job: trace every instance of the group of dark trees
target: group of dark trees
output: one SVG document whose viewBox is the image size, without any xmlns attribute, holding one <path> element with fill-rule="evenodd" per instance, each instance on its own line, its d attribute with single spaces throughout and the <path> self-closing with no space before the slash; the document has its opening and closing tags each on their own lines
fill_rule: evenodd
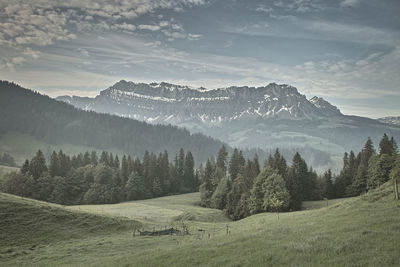
<svg viewBox="0 0 400 267">
<path fill-rule="evenodd" d="M 19 172 L 7 174 L 0 185 L 0 189 L 5 192 L 46 201 L 62 204 L 88 204 L 115 203 L 121 201 L 143 199 L 179 193 L 193 192 L 198 190 L 199 180 L 194 168 L 195 164 L 192 153 L 181 149 L 172 163 L 169 161 L 167 151 L 162 152 L 158 156 L 152 153 L 145 152 L 142 160 L 124 155 L 121 159 L 112 153 L 104 152 L 98 157 L 96 152 L 88 152 L 70 157 L 61 151 L 52 153 L 48 166 L 43 153 L 39 150 L 31 160 L 26 160 Z"/>
<path fill-rule="evenodd" d="M 11 155 L 7 153 L 2 153 L 4 154 L 0 154 L 0 165 L 4 165 L 12 167 L 15 167 L 16 165 L 15 160 Z"/>
<path fill-rule="evenodd" d="M 320 198 L 316 188 L 318 176 L 306 163 L 299 153 L 294 154 L 292 166 L 288 166 L 286 161 L 277 148 L 274 154 L 267 159 L 264 164 L 264 168 L 260 171 L 260 164 L 256 154 L 252 160 L 244 158 L 241 151 L 235 149 L 230 158 L 228 164 L 228 154 L 223 146 L 219 151 L 216 161 L 213 157 L 207 161 L 204 170 L 200 169 L 200 178 L 202 183 L 200 187 L 201 199 L 201 205 L 214 208 L 225 210 L 227 215 L 233 219 L 237 220 L 263 211 L 274 211 L 297 210 L 301 208 L 301 201 Z"/>
<path fill-rule="evenodd" d="M 290 167 L 277 148 L 274 154 L 269 156 L 261 171 L 257 155 L 252 160 L 244 158 L 242 152 L 235 149 L 228 163 L 228 154 L 224 146 L 220 149 L 216 159 L 212 158 L 208 159 L 204 168 L 199 170 L 201 183 L 200 189 L 202 206 L 225 210 L 226 214 L 234 220 L 240 219 L 256 213 L 267 211 L 292 211 L 301 209 L 302 201 L 307 200 L 317 200 L 325 198 L 334 198 L 359 195 L 384 183 L 390 179 L 400 175 L 400 158 L 397 153 L 397 147 L 396 142 L 385 134 L 379 145 L 380 151 L 377 155 L 369 138 L 362 150 L 356 157 L 354 152 L 345 153 L 343 169 L 336 178 L 330 170 L 319 176 L 313 169 L 308 167 L 304 159 L 297 152 L 293 158 Z"/>
<path fill-rule="evenodd" d="M 400 162 L 397 145 L 393 137 L 389 138 L 387 134 L 384 134 L 379 144 L 379 154 L 375 150 L 372 142 L 369 138 L 361 151 L 356 156 L 353 151 L 344 154 L 343 163 L 343 168 L 339 175 L 336 177 L 334 187 L 334 195 L 337 197 L 356 196 L 371 189 L 375 188 L 390 180 L 391 176 L 398 178 L 395 172 L 399 172 Z"/>
</svg>

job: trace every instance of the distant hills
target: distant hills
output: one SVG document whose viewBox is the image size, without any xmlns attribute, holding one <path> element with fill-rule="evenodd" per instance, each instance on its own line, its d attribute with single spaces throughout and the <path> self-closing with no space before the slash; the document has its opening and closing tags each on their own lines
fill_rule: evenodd
<svg viewBox="0 0 400 267">
<path fill-rule="evenodd" d="M 387 117 L 379 118 L 378 120 L 384 123 L 389 124 L 396 125 L 400 126 L 400 116 L 389 116 L 391 117 Z"/>
<path fill-rule="evenodd" d="M 0 81 L 0 138 L 6 134 L 15 133 L 27 135 L 51 145 L 62 144 L 70 144 L 107 150 L 116 150 L 141 157 L 146 149 L 155 153 L 167 150 L 172 158 L 181 148 L 192 151 L 196 161 L 203 161 L 210 156 L 216 154 L 218 150 L 223 144 L 222 142 L 198 133 L 193 135 L 187 130 L 169 125 L 152 125 L 139 121 L 106 114 L 99 114 L 92 111 L 86 111 L 77 109 L 71 105 L 61 102 L 6 81 Z M 13 153 L 13 147 L 8 143 L 7 152 Z"/>
<path fill-rule="evenodd" d="M 261 87 L 232 87 L 215 89 L 195 88 L 167 83 L 136 83 L 123 80 L 102 91 L 95 98 L 84 98 L 76 96 L 62 96 L 57 99 L 71 104 L 80 109 L 112 114 L 136 119 L 155 124 L 171 124 L 185 127 L 191 131 L 203 133 L 222 140 L 232 146 L 252 148 L 260 148 L 265 151 L 269 151 L 277 147 L 284 149 L 309 149 L 311 162 L 314 166 L 340 166 L 343 151 L 354 150 L 359 151 L 367 138 L 371 137 L 376 144 L 385 132 L 399 140 L 400 136 L 400 127 L 393 124 L 363 117 L 343 115 L 338 108 L 322 98 L 316 97 L 308 99 L 294 87 L 289 85 L 279 85 L 274 83 Z M 319 152 L 328 153 L 331 158 L 331 162 L 318 162 Z"/>
</svg>

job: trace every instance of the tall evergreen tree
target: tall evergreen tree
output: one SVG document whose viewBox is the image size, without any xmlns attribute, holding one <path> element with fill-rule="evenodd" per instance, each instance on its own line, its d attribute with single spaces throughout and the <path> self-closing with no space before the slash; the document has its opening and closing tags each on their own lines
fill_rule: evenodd
<svg viewBox="0 0 400 267">
<path fill-rule="evenodd" d="M 228 170 L 231 181 L 234 181 L 239 173 L 245 165 L 245 161 L 243 157 L 237 148 L 235 148 L 231 156 L 231 157 Z"/>
<path fill-rule="evenodd" d="M 35 156 L 31 159 L 29 167 L 29 172 L 36 181 L 42 174 L 48 170 L 46 164 L 45 158 L 43 152 L 40 150 L 38 150 Z"/>
<path fill-rule="evenodd" d="M 227 166 L 227 158 L 228 154 L 224 145 L 220 148 L 220 149 L 217 156 L 216 166 L 222 170 L 224 174 L 226 173 L 227 169 L 226 164 Z"/>
<path fill-rule="evenodd" d="M 130 173 L 129 172 L 129 168 L 128 161 L 126 155 L 123 155 L 121 164 L 120 177 L 121 175 L 122 184 L 124 184 L 125 185 L 128 179 Z"/>
<path fill-rule="evenodd" d="M 214 170 L 214 167 L 210 159 L 206 162 L 204 173 L 203 183 L 200 187 L 200 191 L 201 205 L 205 207 L 210 207 L 211 202 L 211 198 L 214 192 L 214 188 L 212 183 Z"/>
<path fill-rule="evenodd" d="M 185 158 L 184 167 L 184 176 L 183 174 L 184 180 L 184 184 L 187 189 L 188 190 L 192 192 L 193 191 L 197 189 L 198 183 L 195 179 L 194 166 L 194 159 L 192 153 L 189 151 L 188 151 Z"/>
<path fill-rule="evenodd" d="M 24 162 L 24 163 L 21 168 L 21 173 L 25 174 L 29 173 L 30 167 L 30 163 L 28 159 L 27 158 Z"/>
<path fill-rule="evenodd" d="M 385 133 L 382 138 L 379 145 L 380 150 L 379 154 L 382 155 L 382 154 L 386 154 L 390 156 L 392 156 L 393 155 L 395 151 L 394 150 L 394 139 L 392 144 L 391 140 L 390 142 L 388 135 Z"/>
<path fill-rule="evenodd" d="M 91 164 L 96 165 L 98 164 L 98 157 L 96 151 L 92 151 L 90 157 Z"/>
<path fill-rule="evenodd" d="M 87 166 L 85 165 L 91 164 L 91 159 L 90 155 L 88 151 L 86 151 L 83 156 L 82 160 L 83 162 L 82 161 L 82 166 Z"/>
<path fill-rule="evenodd" d="M 114 165 L 113 167 L 118 168 L 120 168 L 120 163 L 118 155 L 116 155 L 115 154 Z"/>
<path fill-rule="evenodd" d="M 60 163 L 58 159 L 58 156 L 56 152 L 54 151 L 53 151 L 51 156 L 50 159 L 49 172 L 50 176 L 54 177 L 59 175 Z"/>
</svg>

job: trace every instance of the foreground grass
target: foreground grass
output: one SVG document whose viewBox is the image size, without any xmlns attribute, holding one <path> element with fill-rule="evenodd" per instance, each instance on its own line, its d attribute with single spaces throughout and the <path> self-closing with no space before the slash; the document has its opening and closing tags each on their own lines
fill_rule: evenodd
<svg viewBox="0 0 400 267">
<path fill-rule="evenodd" d="M 62 242 L 69 242 L 76 243 L 78 239 L 87 238 L 102 237 L 116 234 L 130 230 L 134 225 L 140 225 L 138 222 L 124 218 L 102 216 L 81 212 L 71 212 L 59 205 L 28 199 L 7 194 L 0 193 L 0 260 L 5 262 L 14 260 L 21 256 L 26 256 L 29 258 L 38 249 L 50 246 L 56 246 Z"/>
<path fill-rule="evenodd" d="M 393 200 L 390 183 L 381 188 L 362 197 L 341 200 L 322 208 L 289 213 L 281 213 L 278 220 L 277 214 L 269 213 L 258 214 L 236 222 L 231 222 L 227 219 L 219 220 L 221 214 L 216 215 L 215 210 L 210 210 L 211 214 L 206 216 L 204 210 L 203 221 L 189 220 L 183 222 L 189 226 L 191 236 L 132 237 L 131 229 L 116 231 L 111 228 L 87 234 L 85 229 L 80 238 L 64 239 L 58 236 L 41 239 L 42 246 L 25 254 L 9 257 L 3 251 L 0 265 L 31 265 L 35 263 L 41 265 L 138 266 L 309 266 L 400 266 L 399 250 L 400 234 L 400 211 L 399 204 Z M 195 194 L 182 195 L 151 200 L 116 204 L 121 206 L 121 211 L 117 214 L 137 218 L 129 210 L 129 205 L 137 204 L 164 209 L 193 212 L 197 209 Z M 8 241 L 1 241 L 2 252 L 16 234 L 18 240 L 23 240 L 15 233 L 25 222 L 21 219 L 9 234 Z M 116 207 L 102 205 L 104 213 L 115 213 Z M 50 232 L 60 228 L 57 224 L 43 227 Z M 152 214 L 151 219 L 146 219 L 150 225 L 155 225 L 157 216 Z M 80 212 L 70 212 L 73 207 L 63 211 L 69 214 L 88 214 Z M 10 201 L 10 195 L 2 195 L 1 201 Z M 21 232 L 28 236 L 32 234 L 22 227 Z M 28 211 L 19 211 L 21 217 Z M 231 234 L 225 234 L 227 225 Z M 9 209 L 8 214 L 15 209 Z M 199 227 L 205 231 L 199 232 Z"/>
</svg>

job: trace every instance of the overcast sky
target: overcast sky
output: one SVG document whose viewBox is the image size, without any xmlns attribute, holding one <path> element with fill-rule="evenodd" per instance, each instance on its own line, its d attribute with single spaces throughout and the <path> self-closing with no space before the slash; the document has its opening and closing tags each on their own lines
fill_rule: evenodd
<svg viewBox="0 0 400 267">
<path fill-rule="evenodd" d="M 0 0 L 0 79 L 14 81 L 25 87 L 38 90 L 52 96 L 68 94 L 92 96 L 122 79 L 145 82 L 164 81 L 199 87 L 213 88 L 234 85 L 260 86 L 273 82 L 293 85 L 309 98 L 315 95 L 323 97 L 341 109 L 343 113 L 374 117 L 400 115 L 400 0 L 282 0 L 265 1 L 205 0 L 52 0 Z"/>
</svg>

